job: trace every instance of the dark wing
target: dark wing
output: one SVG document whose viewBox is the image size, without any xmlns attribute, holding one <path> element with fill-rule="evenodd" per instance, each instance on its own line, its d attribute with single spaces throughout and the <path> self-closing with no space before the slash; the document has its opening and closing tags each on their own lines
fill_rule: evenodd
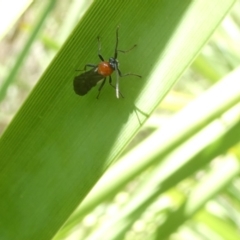
<svg viewBox="0 0 240 240">
<path fill-rule="evenodd" d="M 96 86 L 97 82 L 98 82 L 105 77 L 101 75 L 96 72 L 96 68 L 93 69 L 84 73 L 80 75 L 75 77 L 73 83 L 75 93 L 82 96 L 83 95 L 87 94 L 90 89 L 95 86 Z"/>
</svg>

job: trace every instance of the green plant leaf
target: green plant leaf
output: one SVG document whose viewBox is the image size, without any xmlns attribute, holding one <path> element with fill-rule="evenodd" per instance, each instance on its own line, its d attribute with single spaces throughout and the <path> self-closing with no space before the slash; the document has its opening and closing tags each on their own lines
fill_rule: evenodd
<svg viewBox="0 0 240 240">
<path fill-rule="evenodd" d="M 191 1 L 141 1 L 137 0 L 129 1 L 111 1 L 95 1 L 87 12 L 46 71 L 33 91 L 5 132 L 0 141 L 1 176 L 0 205 L 1 222 L 0 227 L 0 232 L 4 239 L 42 239 L 50 239 L 84 198 L 106 169 L 109 164 L 114 161 L 144 122 L 147 115 L 151 113 L 195 57 L 235 1 L 229 0 L 224 2 L 203 0 Z M 81 97 L 74 94 L 72 84 L 76 69 L 82 69 L 87 62 L 98 63 L 96 36 L 101 36 L 103 56 L 112 56 L 115 43 L 115 29 L 120 25 L 119 36 L 119 49 L 127 49 L 136 43 L 138 47 L 130 53 L 119 56 L 122 72 L 133 72 L 143 75 L 142 80 L 132 77 L 121 79 L 121 91 L 124 95 L 125 99 L 116 99 L 113 89 L 109 86 L 105 86 L 99 100 L 96 100 L 97 88 L 92 89 L 87 96 Z"/>
<path fill-rule="evenodd" d="M 42 26 L 56 3 L 56 0 L 54 0 L 48 2 L 45 7 L 42 11 L 37 20 L 32 32 L 31 33 L 22 50 L 18 56 L 12 69 L 10 70 L 8 75 L 2 85 L 0 89 L 0 102 L 3 100 L 10 85 L 14 82 L 15 78 L 18 73 L 19 70 L 23 64 L 25 59 L 26 58 L 33 43 L 36 38 L 41 30 Z"/>
</svg>

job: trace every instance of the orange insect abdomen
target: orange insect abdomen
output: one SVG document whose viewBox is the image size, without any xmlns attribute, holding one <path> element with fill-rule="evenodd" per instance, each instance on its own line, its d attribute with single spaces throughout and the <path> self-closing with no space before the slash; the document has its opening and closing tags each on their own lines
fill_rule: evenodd
<svg viewBox="0 0 240 240">
<path fill-rule="evenodd" d="M 98 73 L 101 75 L 106 76 L 110 76 L 114 70 L 110 65 L 109 62 L 104 61 L 104 62 L 99 63 L 98 66 Z"/>
</svg>

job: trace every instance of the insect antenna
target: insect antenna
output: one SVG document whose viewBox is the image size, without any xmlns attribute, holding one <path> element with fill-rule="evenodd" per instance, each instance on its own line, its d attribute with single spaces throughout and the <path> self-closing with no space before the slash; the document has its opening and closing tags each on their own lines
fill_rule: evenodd
<svg viewBox="0 0 240 240">
<path fill-rule="evenodd" d="M 116 43 L 115 47 L 114 58 L 117 59 L 118 51 L 117 47 L 118 49 L 118 32 L 119 26 L 117 26 L 116 33 Z"/>
<path fill-rule="evenodd" d="M 98 55 L 101 60 L 104 61 L 104 59 L 102 55 L 101 54 L 101 43 L 99 35 L 97 38 L 98 42 Z"/>
</svg>

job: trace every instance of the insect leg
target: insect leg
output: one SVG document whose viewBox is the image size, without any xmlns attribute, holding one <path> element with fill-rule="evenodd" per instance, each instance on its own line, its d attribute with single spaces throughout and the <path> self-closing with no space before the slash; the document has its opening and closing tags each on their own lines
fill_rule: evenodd
<svg viewBox="0 0 240 240">
<path fill-rule="evenodd" d="M 104 78 L 98 90 L 99 92 L 96 98 L 98 99 L 101 91 L 106 81 L 106 78 Z"/>
<path fill-rule="evenodd" d="M 85 65 L 83 70 L 78 70 L 78 69 L 75 71 L 86 71 L 87 69 L 87 67 L 94 68 L 98 66 L 94 64 L 87 64 Z"/>
<path fill-rule="evenodd" d="M 135 76 L 140 78 L 143 76 L 136 74 L 132 73 L 128 73 L 122 74 L 120 70 L 118 68 L 117 70 L 120 77 L 133 76 Z"/>
<path fill-rule="evenodd" d="M 85 72 L 87 69 L 87 67 L 94 68 L 96 68 L 98 66 L 94 64 L 86 64 L 84 67 Z"/>
<path fill-rule="evenodd" d="M 116 85 L 115 87 L 112 83 L 112 79 L 110 75 L 109 77 L 109 83 L 117 92 Z M 124 97 L 120 91 L 119 90 L 118 88 L 118 92 L 123 99 Z M 118 94 L 116 92 L 117 98 L 119 98 Z"/>
<path fill-rule="evenodd" d="M 98 43 L 98 55 L 101 60 L 104 61 L 104 59 L 102 55 L 101 54 L 101 46 L 100 37 L 99 36 L 97 37 Z"/>
</svg>

